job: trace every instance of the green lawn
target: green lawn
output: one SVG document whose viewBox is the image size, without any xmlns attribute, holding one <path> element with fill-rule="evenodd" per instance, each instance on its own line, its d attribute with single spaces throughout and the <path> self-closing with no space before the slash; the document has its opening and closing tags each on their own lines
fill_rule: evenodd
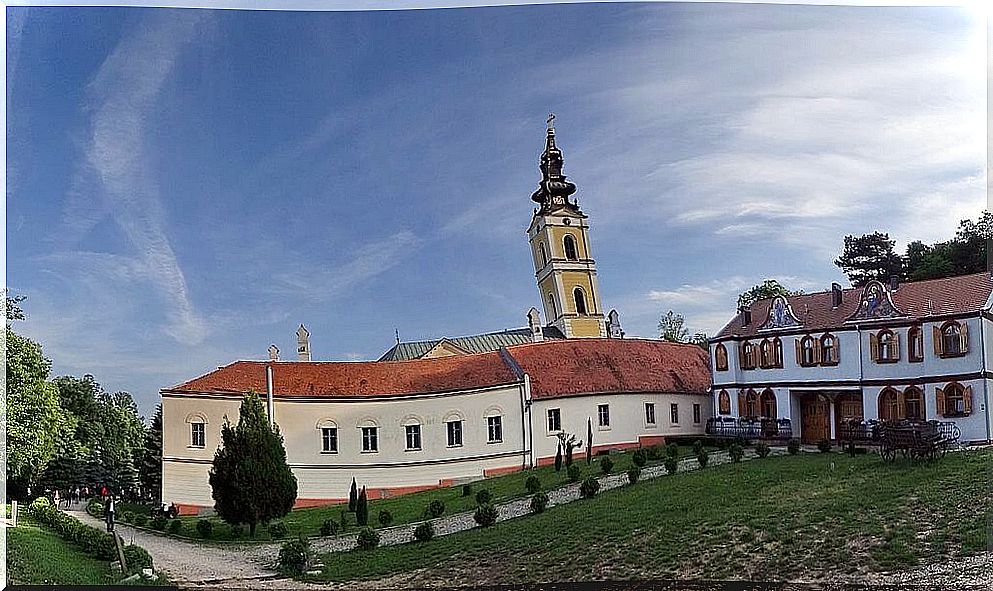
<svg viewBox="0 0 993 591">
<path fill-rule="evenodd" d="M 468 580 L 477 585 L 600 579 L 681 578 L 779 580 L 830 574 L 902 569 L 916 564 L 972 554 L 987 547 L 986 524 L 993 516 L 989 486 L 993 449 L 949 454 L 936 462 L 886 464 L 875 454 L 853 458 L 839 453 L 771 457 L 644 481 L 584 500 L 549 509 L 546 513 L 418 543 L 322 556 L 323 573 L 314 579 L 328 581 L 383 579 L 391 586 L 413 587 Z"/>
<path fill-rule="evenodd" d="M 495 503 L 526 496 L 525 482 L 532 474 L 540 479 L 545 491 L 569 484 L 564 467 L 557 473 L 552 465 L 491 478 L 472 483 L 473 496 L 463 497 L 461 486 L 439 488 L 380 500 L 369 499 L 369 526 L 380 528 L 378 518 L 380 511 L 387 510 L 392 513 L 394 526 L 424 520 L 424 510 L 431 501 L 439 499 L 444 502 L 446 515 L 473 510 L 476 505 L 474 494 L 484 488 L 490 491 Z M 281 520 L 287 525 L 291 538 L 301 533 L 307 536 L 318 536 L 323 521 L 328 518 L 338 521 L 344 505 L 295 510 Z M 613 472 L 618 473 L 626 471 L 633 465 L 630 452 L 610 454 L 614 464 Z M 602 474 L 597 458 L 587 467 L 584 454 L 577 454 L 574 461 L 582 468 L 583 476 Z M 212 540 L 231 540 L 230 526 L 213 516 L 214 525 Z M 196 537 L 195 528 L 197 517 L 184 517 L 182 535 Z M 254 540 L 270 540 L 265 527 L 259 526 Z M 685 457 L 693 454 L 689 445 L 679 445 L 680 456 Z M 349 516 L 350 530 L 354 530 L 355 522 L 354 513 Z M 650 461 L 649 465 L 660 463 Z"/>
<path fill-rule="evenodd" d="M 61 539 L 54 533 L 31 521 L 25 512 L 20 512 L 17 528 L 7 528 L 7 568 L 8 584 L 106 585 L 114 583 L 120 579 L 119 573 L 112 572 L 108 562 L 96 559 Z"/>
</svg>

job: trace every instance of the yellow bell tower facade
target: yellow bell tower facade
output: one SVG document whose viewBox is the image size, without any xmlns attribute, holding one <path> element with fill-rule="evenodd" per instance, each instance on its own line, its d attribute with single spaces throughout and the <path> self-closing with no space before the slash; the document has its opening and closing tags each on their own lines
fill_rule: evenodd
<svg viewBox="0 0 993 591">
<path fill-rule="evenodd" d="M 576 190 L 576 185 L 568 181 L 562 171 L 563 161 L 562 152 L 557 148 L 552 114 L 548 121 L 545 148 L 540 160 L 542 179 L 538 189 L 530 197 L 540 205 L 535 209 L 528 232 L 536 273 L 537 284 L 548 324 L 557 328 L 568 338 L 594 338 L 607 336 L 604 313 L 601 304 L 595 264 L 590 249 L 588 218 L 570 197 Z"/>
</svg>

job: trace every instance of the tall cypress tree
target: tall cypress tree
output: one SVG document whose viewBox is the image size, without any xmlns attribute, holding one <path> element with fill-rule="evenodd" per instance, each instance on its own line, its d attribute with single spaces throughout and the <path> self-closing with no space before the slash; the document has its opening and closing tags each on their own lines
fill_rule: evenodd
<svg viewBox="0 0 993 591">
<path fill-rule="evenodd" d="M 562 457 L 562 446 L 560 441 L 557 446 L 557 450 L 555 458 L 555 469 L 557 472 L 561 470 L 563 458 Z"/>
<path fill-rule="evenodd" d="M 277 426 L 270 426 L 261 399 L 253 392 L 249 392 L 242 400 L 238 424 L 234 427 L 226 419 L 221 432 L 222 446 L 217 450 L 209 476 L 216 513 L 229 524 L 247 524 L 253 537 L 258 523 L 265 523 L 288 514 L 292 508 L 297 494 L 297 481 L 287 463 L 282 437 Z"/>
<path fill-rule="evenodd" d="M 356 521 L 359 526 L 366 526 L 368 523 L 368 503 L 366 489 L 364 485 L 358 497 L 356 505 Z"/>
<path fill-rule="evenodd" d="M 351 512 L 356 512 L 357 508 L 357 501 L 358 497 L 357 484 L 354 476 L 350 488 L 349 496 L 348 511 Z"/>
<path fill-rule="evenodd" d="M 586 453 L 586 460 L 588 465 L 591 464 L 592 456 L 592 444 L 593 436 L 592 423 L 592 419 L 588 416 L 588 433 Z"/>
</svg>

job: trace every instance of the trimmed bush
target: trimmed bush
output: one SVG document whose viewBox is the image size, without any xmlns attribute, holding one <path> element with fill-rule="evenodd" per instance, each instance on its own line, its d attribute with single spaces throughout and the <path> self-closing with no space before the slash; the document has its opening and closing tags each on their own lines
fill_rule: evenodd
<svg viewBox="0 0 993 591">
<path fill-rule="evenodd" d="M 230 535 L 232 539 L 237 539 L 241 538 L 244 534 L 244 529 L 242 525 L 238 524 L 235 524 L 230 527 Z"/>
<path fill-rule="evenodd" d="M 413 534 L 416 541 L 423 542 L 431 540 L 434 536 L 434 530 L 433 525 L 429 522 L 425 522 L 418 525 L 414 530 Z"/>
<path fill-rule="evenodd" d="M 699 456 L 702 451 L 703 451 L 704 447 L 702 441 L 698 439 L 693 442 L 692 448 L 695 455 Z"/>
<path fill-rule="evenodd" d="M 133 524 L 138 527 L 142 527 L 146 525 L 148 521 L 148 517 L 143 514 L 139 513 L 135 515 Z"/>
<path fill-rule="evenodd" d="M 380 537 L 378 533 L 373 529 L 369 527 L 364 527 L 358 533 L 356 541 L 358 548 L 364 550 L 370 550 L 375 548 L 379 545 Z"/>
<path fill-rule="evenodd" d="M 274 539 L 284 538 L 289 534 L 288 529 L 286 525 L 281 521 L 276 521 L 268 525 L 268 531 L 271 538 Z"/>
<path fill-rule="evenodd" d="M 635 466 L 631 468 L 627 471 L 628 480 L 630 484 L 635 484 L 639 480 L 641 473 L 641 468 Z"/>
<path fill-rule="evenodd" d="M 679 458 L 679 449 L 677 444 L 673 442 L 666 445 L 665 450 L 665 456 L 668 458 Z"/>
<path fill-rule="evenodd" d="M 832 448 L 832 444 L 827 439 L 823 439 L 817 442 L 817 447 L 820 452 L 825 453 L 830 452 Z"/>
<path fill-rule="evenodd" d="M 121 516 L 121 521 L 125 523 L 133 523 L 135 515 L 132 511 L 124 511 Z"/>
<path fill-rule="evenodd" d="M 578 464 L 571 464 L 567 469 L 567 475 L 570 482 L 579 482 L 581 475 L 581 469 Z"/>
<path fill-rule="evenodd" d="M 320 535 L 324 537 L 332 536 L 336 535 L 339 529 L 339 524 L 335 520 L 329 519 L 325 519 L 320 528 Z"/>
<path fill-rule="evenodd" d="M 463 484 L 461 490 L 461 497 L 468 497 L 472 496 L 473 492 L 473 488 L 471 484 Z"/>
<path fill-rule="evenodd" d="M 737 463 L 741 462 L 744 455 L 744 450 L 740 444 L 736 443 L 732 443 L 728 449 L 729 456 L 732 462 Z"/>
<path fill-rule="evenodd" d="M 440 517 L 444 514 L 445 510 L 445 505 L 443 501 L 439 499 L 435 499 L 430 502 L 426 508 L 426 513 L 429 517 L 434 518 Z"/>
<path fill-rule="evenodd" d="M 146 568 L 152 568 L 153 564 L 152 558 L 144 548 L 131 544 L 124 547 L 124 555 L 127 566 L 130 572 L 138 572 Z"/>
<path fill-rule="evenodd" d="M 478 505 L 473 517 L 477 524 L 478 524 L 482 527 L 487 527 L 492 525 L 496 522 L 498 514 L 495 506 L 488 503 Z"/>
<path fill-rule="evenodd" d="M 490 503 L 492 499 L 491 493 L 486 489 L 481 489 L 476 493 L 475 498 L 477 505 L 484 505 Z"/>
<path fill-rule="evenodd" d="M 613 460 L 609 457 L 605 456 L 599 461 L 601 469 L 604 475 L 610 474 L 614 466 Z"/>
<path fill-rule="evenodd" d="M 213 529 L 213 523 L 208 520 L 204 519 L 199 519 L 196 524 L 196 530 L 199 536 L 206 539 L 211 537 Z"/>
<path fill-rule="evenodd" d="M 646 455 L 648 459 L 653 461 L 661 459 L 665 456 L 666 452 L 666 448 L 660 445 L 653 445 L 646 448 Z"/>
<path fill-rule="evenodd" d="M 381 510 L 378 515 L 378 520 L 381 526 L 386 527 L 390 526 L 393 521 L 393 517 L 391 512 L 387 510 Z"/>
<path fill-rule="evenodd" d="M 542 489 L 541 480 L 536 476 L 532 475 L 527 479 L 525 483 L 525 487 L 528 493 L 532 494 L 536 493 Z"/>
<path fill-rule="evenodd" d="M 532 513 L 543 513 L 547 507 L 549 500 L 547 494 L 541 491 L 537 491 L 532 497 L 530 503 L 530 509 Z"/>
<path fill-rule="evenodd" d="M 309 565 L 311 557 L 311 549 L 309 541 L 305 538 L 301 536 L 294 540 L 286 541 L 281 545 L 278 557 L 278 567 L 280 571 L 293 574 L 301 574 L 306 571 Z"/>
<path fill-rule="evenodd" d="M 113 560 L 118 559 L 116 542 L 114 536 L 111 534 L 101 532 L 94 552 L 93 553 L 98 559 L 105 560 Z"/>
<path fill-rule="evenodd" d="M 600 482 L 594 477 L 588 477 L 581 483 L 580 490 L 581 496 L 585 498 L 592 498 L 597 494 L 600 488 Z"/>
<path fill-rule="evenodd" d="M 801 445 L 799 440 L 795 439 L 790 439 L 787 445 L 787 449 L 790 455 L 797 455 L 800 451 L 800 447 Z"/>
<path fill-rule="evenodd" d="M 164 531 L 167 525 L 168 519 L 163 515 L 157 515 L 152 518 L 151 523 L 151 527 L 156 530 L 160 531 Z"/>
<path fill-rule="evenodd" d="M 766 443 L 760 442 L 755 444 L 754 448 L 759 458 L 764 458 L 768 456 L 771 450 L 769 446 Z"/>
<path fill-rule="evenodd" d="M 701 451 L 697 455 L 697 460 L 701 468 L 705 468 L 708 462 L 709 458 L 709 454 L 701 448 Z"/>
<path fill-rule="evenodd" d="M 648 456 L 646 450 L 643 449 L 639 449 L 632 453 L 632 461 L 634 465 L 640 468 L 645 466 L 648 460 Z"/>
<path fill-rule="evenodd" d="M 340 529 L 343 533 L 349 525 L 349 512 L 343 509 L 340 513 Z"/>
<path fill-rule="evenodd" d="M 180 533 L 183 524 L 181 520 L 177 519 L 169 521 L 168 528 L 168 532 L 175 535 Z"/>
<path fill-rule="evenodd" d="M 678 460 L 674 457 L 667 457 L 664 462 L 664 466 L 667 473 L 671 475 L 677 471 L 678 467 Z"/>
</svg>

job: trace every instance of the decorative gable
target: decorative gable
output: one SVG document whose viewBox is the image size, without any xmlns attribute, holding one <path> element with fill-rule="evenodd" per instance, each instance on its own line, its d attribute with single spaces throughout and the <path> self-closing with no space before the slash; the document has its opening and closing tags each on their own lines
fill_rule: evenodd
<svg viewBox="0 0 993 591">
<path fill-rule="evenodd" d="M 778 296 L 771 301 L 766 321 L 760 326 L 758 330 L 769 330 L 799 327 L 804 325 L 797 317 L 785 297 Z"/>
<path fill-rule="evenodd" d="M 891 293 L 885 288 L 881 282 L 875 280 L 869 282 L 864 288 L 857 310 L 846 321 L 871 320 L 879 320 L 907 316 L 893 304 Z"/>
</svg>

